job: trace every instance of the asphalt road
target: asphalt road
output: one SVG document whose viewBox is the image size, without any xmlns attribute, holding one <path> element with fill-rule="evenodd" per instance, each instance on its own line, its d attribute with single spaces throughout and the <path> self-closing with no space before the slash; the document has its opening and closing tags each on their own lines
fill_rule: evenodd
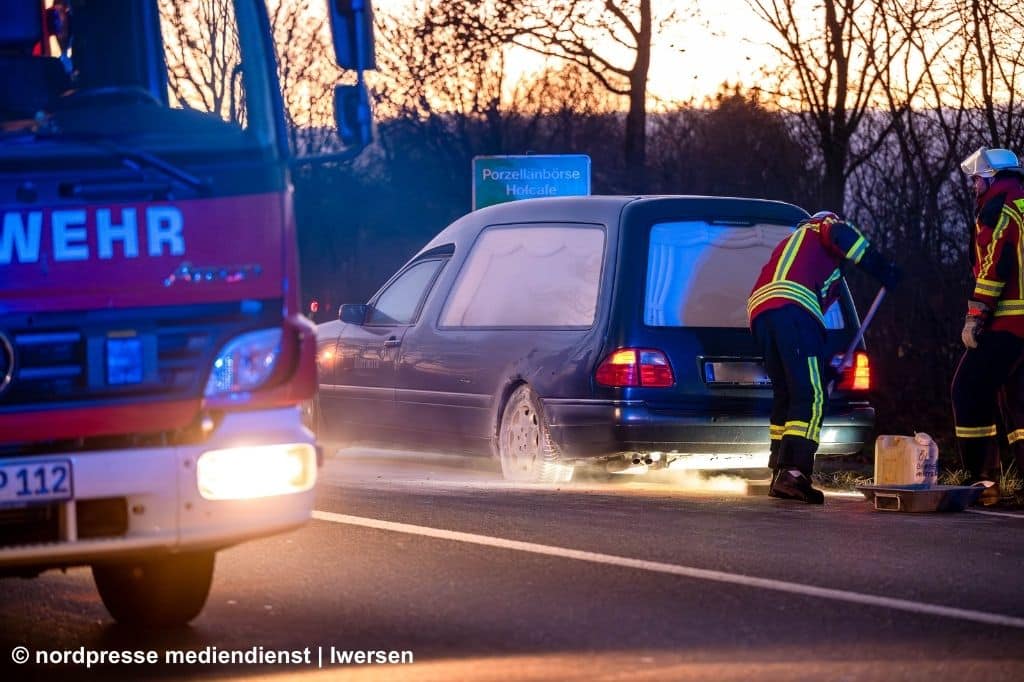
<svg viewBox="0 0 1024 682">
<path fill-rule="evenodd" d="M 36 580 L 0 580 L 0 680 L 194 678 L 490 680 L 986 679 L 1024 680 L 1024 514 L 959 513 L 935 515 L 876 512 L 857 497 L 829 496 L 823 508 L 745 494 L 738 481 L 679 479 L 547 487 L 516 487 L 500 482 L 491 469 L 445 458 L 411 462 L 370 451 L 347 450 L 328 460 L 321 474 L 317 519 L 299 531 L 246 544 L 220 553 L 209 603 L 191 627 L 164 633 L 140 632 L 113 625 L 97 598 L 87 569 L 45 574 Z M 87 668 L 81 664 L 40 665 L 32 661 L 38 652 L 112 651 L 155 652 L 161 660 L 173 651 L 255 656 L 284 651 L 289 660 L 281 665 L 132 664 Z M 369 651 L 413 658 L 413 664 L 345 664 L 341 657 Z M 19 667 L 10 658 L 15 646 L 27 647 L 33 659 Z"/>
</svg>

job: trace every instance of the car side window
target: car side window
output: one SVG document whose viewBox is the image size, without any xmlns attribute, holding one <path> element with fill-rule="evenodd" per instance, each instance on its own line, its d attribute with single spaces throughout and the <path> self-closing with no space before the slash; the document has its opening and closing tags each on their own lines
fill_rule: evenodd
<svg viewBox="0 0 1024 682">
<path fill-rule="evenodd" d="M 419 261 L 407 268 L 383 290 L 371 308 L 366 325 L 376 325 L 411 324 L 415 319 L 424 298 L 441 267 L 445 261 L 438 259 Z"/>
<path fill-rule="evenodd" d="M 605 229 L 592 225 L 554 226 L 489 227 L 479 236 L 459 273 L 440 318 L 440 327 L 514 327 L 588 328 L 594 323 L 605 248 Z"/>
</svg>

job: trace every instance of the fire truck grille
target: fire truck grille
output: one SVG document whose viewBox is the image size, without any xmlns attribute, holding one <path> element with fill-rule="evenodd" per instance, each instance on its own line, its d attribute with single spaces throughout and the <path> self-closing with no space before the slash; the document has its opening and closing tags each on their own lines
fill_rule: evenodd
<svg viewBox="0 0 1024 682">
<path fill-rule="evenodd" d="M 60 538 L 60 511 L 62 505 L 58 503 L 20 508 L 0 508 L 0 547 L 9 547 L 30 544 L 49 542 L 57 542 Z"/>
<path fill-rule="evenodd" d="M 58 542 L 67 537 L 62 534 L 61 520 L 63 503 L 57 503 L 8 508 L 0 508 L 0 548 Z M 128 530 L 128 514 L 126 498 L 122 497 L 77 500 L 75 505 L 76 533 L 77 540 L 84 540 L 125 536 Z"/>
<path fill-rule="evenodd" d="M 0 332 L 8 339 L 13 350 L 13 369 L 9 383 L 0 393 L 0 412 L 83 402 L 93 404 L 151 397 L 173 400 L 200 396 L 216 351 L 231 338 L 246 331 L 280 325 L 281 303 L 274 300 L 120 311 L 0 316 Z"/>
<path fill-rule="evenodd" d="M 116 497 L 76 501 L 76 515 L 77 537 L 81 540 L 98 538 L 123 536 L 128 531 L 128 518 L 127 503 L 125 497 Z"/>
</svg>

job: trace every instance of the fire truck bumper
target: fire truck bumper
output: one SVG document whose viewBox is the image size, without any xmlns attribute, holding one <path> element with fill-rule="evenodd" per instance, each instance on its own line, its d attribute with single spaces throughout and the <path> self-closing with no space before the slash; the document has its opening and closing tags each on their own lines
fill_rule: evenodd
<svg viewBox="0 0 1024 682">
<path fill-rule="evenodd" d="M 246 540 L 296 528 L 311 518 L 318 460 L 312 434 L 302 425 L 298 408 L 283 409 L 228 413 L 205 442 L 197 445 L 52 454 L 2 460 L 8 486 L 24 484 L 26 501 L 9 498 L 20 491 L 9 489 L 0 510 L 0 573 L 14 573 L 187 551 L 215 550 Z"/>
</svg>

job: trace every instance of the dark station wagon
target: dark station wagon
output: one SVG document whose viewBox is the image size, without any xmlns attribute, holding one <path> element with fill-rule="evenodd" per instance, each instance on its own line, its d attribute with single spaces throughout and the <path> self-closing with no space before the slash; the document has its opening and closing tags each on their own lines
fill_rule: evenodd
<svg viewBox="0 0 1024 682">
<path fill-rule="evenodd" d="M 311 414 L 322 440 L 498 457 L 506 479 L 525 481 L 567 481 L 576 465 L 597 464 L 614 473 L 652 468 L 753 469 L 767 465 L 771 387 L 746 322 L 746 299 L 756 276 L 775 245 L 809 214 L 792 204 L 764 200 L 690 196 L 627 197 L 587 196 L 529 200 L 493 206 L 464 216 L 437 235 L 366 303 L 341 305 L 338 319 L 317 328 L 320 386 Z M 874 411 L 867 401 L 868 357 L 861 349 L 852 370 L 840 377 L 823 421 L 819 454 L 850 454 L 862 449 L 874 426 Z M 844 282 L 841 300 L 825 313 L 829 357 L 841 354 L 854 338 L 859 319 Z"/>
</svg>

